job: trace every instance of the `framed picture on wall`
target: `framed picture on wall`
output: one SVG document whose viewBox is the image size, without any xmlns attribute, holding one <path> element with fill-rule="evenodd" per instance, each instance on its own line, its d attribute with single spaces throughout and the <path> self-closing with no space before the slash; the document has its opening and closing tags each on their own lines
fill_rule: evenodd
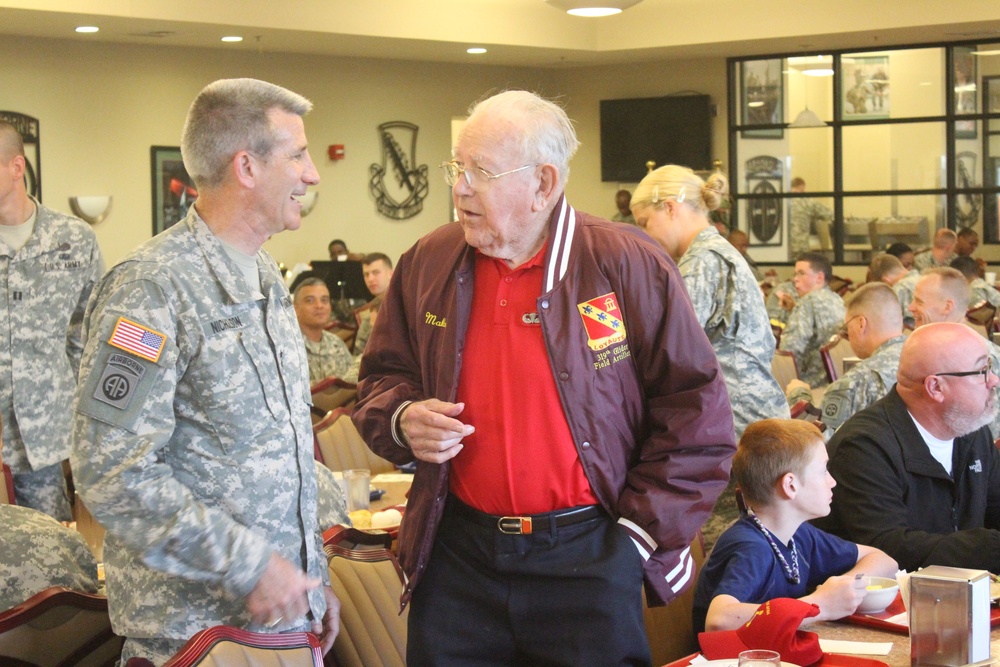
<svg viewBox="0 0 1000 667">
<path fill-rule="evenodd" d="M 179 147 L 163 146 L 151 146 L 152 221 L 152 232 L 154 236 L 162 232 L 182 220 L 197 197 L 197 191 L 184 166 Z"/>
<path fill-rule="evenodd" d="M 955 115 L 967 115 L 976 114 L 978 105 L 977 68 L 973 47 L 961 46 L 953 49 L 954 100 Z M 956 138 L 963 139 L 975 139 L 977 135 L 977 123 L 973 120 L 961 120 L 956 122 Z"/>
<path fill-rule="evenodd" d="M 741 62 L 742 81 L 741 118 L 741 125 L 775 125 L 784 123 L 784 97 L 782 67 L 783 63 L 782 58 Z M 742 138 L 783 138 L 784 128 L 743 129 Z"/>
<path fill-rule="evenodd" d="M 888 56 L 867 57 L 846 57 L 842 58 L 841 76 L 842 104 L 844 120 L 874 119 L 890 118 L 890 97 L 889 60 Z"/>
</svg>

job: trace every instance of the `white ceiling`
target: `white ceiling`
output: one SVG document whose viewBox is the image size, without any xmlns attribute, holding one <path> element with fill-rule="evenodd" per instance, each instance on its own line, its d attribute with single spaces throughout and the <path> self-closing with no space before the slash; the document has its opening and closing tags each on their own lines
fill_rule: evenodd
<svg viewBox="0 0 1000 667">
<path fill-rule="evenodd" d="M 228 49 L 249 52 L 285 52 L 358 57 L 556 68 L 603 64 L 638 63 L 655 60 L 782 53 L 962 40 L 1000 41 L 1000 3 L 995 0 L 695 0 L 647 0 L 617 16 L 593 20 L 569 16 L 538 0 L 0 0 L 0 34 L 111 42 Z M 100 33 L 80 36 L 72 30 L 81 24 L 98 24 Z M 220 36 L 237 33 L 246 39 L 240 44 L 221 44 Z M 489 52 L 478 57 L 465 54 L 468 46 L 485 46 Z"/>
</svg>

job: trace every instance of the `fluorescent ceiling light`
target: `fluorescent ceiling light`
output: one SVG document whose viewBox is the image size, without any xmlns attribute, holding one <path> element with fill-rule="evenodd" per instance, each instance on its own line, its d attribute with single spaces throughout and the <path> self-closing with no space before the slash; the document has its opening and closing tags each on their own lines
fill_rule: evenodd
<svg viewBox="0 0 1000 667">
<path fill-rule="evenodd" d="M 620 13 L 624 10 L 638 4 L 642 0 L 544 0 L 549 4 L 563 10 L 572 15 L 587 17 L 602 17 Z"/>
<path fill-rule="evenodd" d="M 99 31 L 99 27 L 95 26 L 79 26 L 74 29 L 78 33 L 95 33 Z"/>
<path fill-rule="evenodd" d="M 238 42 L 243 42 L 243 36 L 232 35 L 234 36 L 223 36 L 221 39 L 222 42 L 229 42 L 233 43 Z"/>
<path fill-rule="evenodd" d="M 482 47 L 474 47 L 466 49 L 468 54 L 483 54 L 487 53 L 487 49 Z"/>
</svg>

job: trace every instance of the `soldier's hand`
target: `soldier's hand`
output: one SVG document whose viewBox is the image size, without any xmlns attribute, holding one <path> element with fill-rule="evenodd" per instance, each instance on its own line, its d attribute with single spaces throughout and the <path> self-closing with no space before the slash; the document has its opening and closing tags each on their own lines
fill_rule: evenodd
<svg viewBox="0 0 1000 667">
<path fill-rule="evenodd" d="M 428 399 L 423 401 L 412 403 L 406 407 L 400 417 L 399 426 L 409 446 L 417 459 L 434 463 L 441 463 L 455 457 L 463 449 L 462 439 L 475 432 L 475 428 L 456 419 L 465 407 L 463 403 L 451 403 L 434 399 Z"/>
<path fill-rule="evenodd" d="M 339 620 L 340 606 L 340 602 L 329 586 L 325 586 L 323 591 L 327 606 L 322 622 L 314 622 L 312 630 L 320 639 L 322 652 L 325 655 L 330 651 L 339 632 L 340 626 Z"/>
<path fill-rule="evenodd" d="M 255 623 L 262 625 L 276 625 L 291 622 L 309 612 L 307 592 L 321 585 L 321 580 L 309 578 L 289 561 L 276 554 L 272 554 L 264 573 L 247 597 L 247 606 Z"/>
</svg>

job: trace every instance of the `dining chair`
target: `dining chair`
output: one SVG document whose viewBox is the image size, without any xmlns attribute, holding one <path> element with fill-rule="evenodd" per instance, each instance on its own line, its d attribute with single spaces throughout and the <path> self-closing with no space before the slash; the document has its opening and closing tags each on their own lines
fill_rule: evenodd
<svg viewBox="0 0 1000 667">
<path fill-rule="evenodd" d="M 313 404 L 312 412 L 314 417 L 314 424 L 333 410 L 351 405 L 357 400 L 357 387 L 356 383 L 347 382 L 337 377 L 326 377 L 310 386 Z"/>
<path fill-rule="evenodd" d="M 829 382 L 833 382 L 843 376 L 844 372 L 844 359 L 855 355 L 847 338 L 834 334 L 825 344 L 820 347 L 820 355 L 823 361 L 827 376 Z"/>
<path fill-rule="evenodd" d="M 124 638 L 114 635 L 108 613 L 108 602 L 105 596 L 79 592 L 63 587 L 51 587 L 38 593 L 19 605 L 0 613 L 0 664 L 29 665 L 36 667 L 112 667 L 119 660 Z"/>
<path fill-rule="evenodd" d="M 982 301 L 966 311 L 965 321 L 969 326 L 988 339 L 995 330 L 994 324 L 998 310 L 987 301 Z"/>
<path fill-rule="evenodd" d="M 364 442 L 350 418 L 350 411 L 345 408 L 339 408 L 332 411 L 313 427 L 317 459 L 333 471 L 340 471 L 354 469 L 369 469 L 372 476 L 385 472 L 391 472 L 395 470 L 394 464 L 376 455 Z"/>
<path fill-rule="evenodd" d="M 784 350 L 775 350 L 771 366 L 772 373 L 783 392 L 790 381 L 799 378 L 799 373 L 797 364 L 794 353 Z"/>
<path fill-rule="evenodd" d="M 372 538 L 355 529 L 348 528 L 327 539 L 324 549 L 328 557 L 331 586 L 341 603 L 341 628 L 332 651 L 338 667 L 405 667 L 408 615 L 409 607 L 400 614 L 400 599 L 403 588 L 403 576 L 401 568 L 392 552 L 385 546 L 370 543 Z"/>
<path fill-rule="evenodd" d="M 324 663 L 320 643 L 315 635 L 303 632 L 282 634 L 257 633 L 229 626 L 214 626 L 198 632 L 169 660 L 161 667 L 322 667 Z M 126 663 L 126 667 L 147 667 L 150 663 L 146 660 L 133 658 Z"/>
</svg>

